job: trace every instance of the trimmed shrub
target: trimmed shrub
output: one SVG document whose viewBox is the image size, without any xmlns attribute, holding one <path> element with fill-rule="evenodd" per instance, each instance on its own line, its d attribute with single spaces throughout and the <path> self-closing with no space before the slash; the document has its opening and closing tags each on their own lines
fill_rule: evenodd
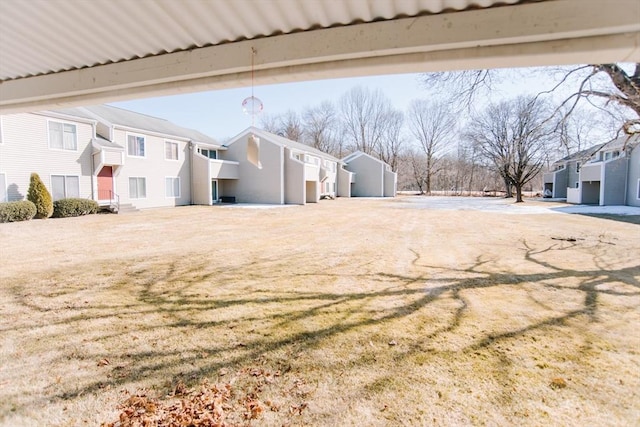
<svg viewBox="0 0 640 427">
<path fill-rule="evenodd" d="M 50 217 L 53 212 L 53 204 L 51 195 L 41 180 L 38 174 L 32 172 L 30 179 L 30 185 L 27 194 L 27 199 L 35 204 L 36 208 L 36 213 L 35 218 L 40 218 L 45 219 Z"/>
<path fill-rule="evenodd" d="M 35 216 L 37 211 L 35 204 L 27 200 L 20 201 L 16 201 L 12 202 L 0 203 L 0 223 L 9 222 L 14 222 L 31 220 Z"/>
<path fill-rule="evenodd" d="M 58 218 L 74 217 L 97 213 L 99 209 L 98 203 L 94 200 L 78 198 L 66 198 L 68 199 L 63 199 L 53 202 L 53 217 Z"/>
</svg>

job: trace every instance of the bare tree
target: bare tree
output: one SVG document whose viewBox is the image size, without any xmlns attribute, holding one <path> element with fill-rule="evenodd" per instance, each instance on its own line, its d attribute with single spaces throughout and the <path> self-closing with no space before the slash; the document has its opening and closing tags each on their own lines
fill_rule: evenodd
<svg viewBox="0 0 640 427">
<path fill-rule="evenodd" d="M 548 115 L 547 106 L 542 102 L 533 97 L 519 97 L 512 100 L 489 105 L 481 114 L 472 117 L 465 137 L 476 144 L 481 155 L 491 163 L 504 180 L 507 197 L 511 196 L 511 186 L 515 187 L 516 193 L 516 202 L 522 202 L 522 192 L 524 185 L 536 177 L 544 166 L 545 152 L 551 133 L 550 126 L 545 119 Z"/>
<path fill-rule="evenodd" d="M 446 103 L 438 102 L 431 102 L 424 100 L 413 100 L 410 105 L 408 122 L 411 132 L 419 144 L 426 157 L 425 172 L 426 172 L 425 189 L 427 194 L 431 194 L 431 179 L 436 171 L 438 157 L 446 147 L 445 143 L 450 140 L 455 127 L 456 120 L 454 115 Z"/>
<path fill-rule="evenodd" d="M 343 155 L 341 148 L 342 146 L 339 140 L 339 119 L 333 103 L 329 101 L 325 101 L 320 104 L 306 109 L 303 114 L 304 141 L 303 142 L 321 151 L 340 157 Z"/>
<path fill-rule="evenodd" d="M 445 99 L 452 100 L 458 108 L 469 108 L 476 102 L 477 98 L 487 92 L 492 90 L 501 79 L 500 71 L 496 70 L 484 70 L 467 70 L 452 72 L 437 72 L 427 73 L 422 75 L 423 82 L 425 87 Z"/>
<path fill-rule="evenodd" d="M 353 150 L 359 150 L 367 154 L 374 154 L 379 147 L 389 121 L 391 106 L 390 102 L 379 89 L 371 90 L 359 86 L 351 89 L 340 98 L 340 108 L 342 116 L 344 135 L 350 142 Z"/>
<path fill-rule="evenodd" d="M 613 104 L 620 107 L 624 113 L 614 115 L 618 120 L 619 128 L 629 135 L 640 133 L 640 63 L 626 64 L 591 64 L 568 68 L 539 68 L 547 76 L 555 70 L 560 77 L 557 84 L 540 95 L 553 93 L 562 88 L 575 87 L 556 108 L 555 114 L 561 116 L 560 120 L 548 118 L 559 126 L 576 111 L 576 107 L 583 103 L 603 111 L 611 113 Z M 444 92 L 457 103 L 470 107 L 477 98 L 496 88 L 494 84 L 504 77 L 504 72 L 513 72 L 513 70 L 472 70 L 468 71 L 432 73 L 423 75 L 423 80 L 426 86 L 436 91 Z"/>
<path fill-rule="evenodd" d="M 562 112 L 561 116 L 560 125 L 570 117 L 582 100 L 586 101 L 591 105 L 601 109 L 605 109 L 612 104 L 616 105 L 632 113 L 633 117 L 627 117 L 622 120 L 621 128 L 628 136 L 640 132 L 640 63 L 634 63 L 628 72 L 623 66 L 619 64 L 593 64 L 577 67 L 567 71 L 563 78 L 549 92 L 554 91 L 568 82 L 573 82 L 575 77 L 578 81 L 578 88 L 561 103 L 555 112 Z"/>
<path fill-rule="evenodd" d="M 408 159 L 411 166 L 410 169 L 413 177 L 413 181 L 420 194 L 424 194 L 425 182 L 426 180 L 424 164 L 424 155 L 416 150 L 412 150 L 408 155 Z"/>
<path fill-rule="evenodd" d="M 381 160 L 390 165 L 393 171 L 398 171 L 398 161 L 404 147 L 405 139 L 402 133 L 404 121 L 404 115 L 401 111 L 390 109 L 385 117 L 386 123 L 378 146 L 377 151 Z"/>
<path fill-rule="evenodd" d="M 264 130 L 284 137 L 294 141 L 302 141 L 304 129 L 299 114 L 292 110 L 288 110 L 287 112 L 279 115 L 263 115 L 261 118 L 261 125 Z"/>
</svg>

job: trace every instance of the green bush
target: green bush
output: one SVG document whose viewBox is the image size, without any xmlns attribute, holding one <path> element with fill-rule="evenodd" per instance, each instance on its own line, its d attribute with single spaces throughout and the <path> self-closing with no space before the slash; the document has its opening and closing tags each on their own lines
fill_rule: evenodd
<svg viewBox="0 0 640 427">
<path fill-rule="evenodd" d="M 31 220 L 35 216 L 37 211 L 35 204 L 27 200 L 19 201 L 0 203 L 0 223 L 9 222 L 13 222 Z"/>
<path fill-rule="evenodd" d="M 45 219 L 50 217 L 53 212 L 53 204 L 51 195 L 39 177 L 37 173 L 32 173 L 30 179 L 30 185 L 27 194 L 27 199 L 35 204 L 36 208 L 36 213 L 35 218 L 40 218 Z"/>
<path fill-rule="evenodd" d="M 97 213 L 99 209 L 99 206 L 97 202 L 93 200 L 77 198 L 68 198 L 55 201 L 53 204 L 53 217 L 58 218 L 74 217 Z"/>
</svg>

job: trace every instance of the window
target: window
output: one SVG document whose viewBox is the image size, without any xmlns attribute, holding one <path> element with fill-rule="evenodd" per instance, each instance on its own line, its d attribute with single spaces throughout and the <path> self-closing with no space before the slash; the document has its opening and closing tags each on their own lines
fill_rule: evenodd
<svg viewBox="0 0 640 427">
<path fill-rule="evenodd" d="M 146 198 L 146 178 L 142 177 L 129 177 L 129 197 L 132 199 L 139 199 Z"/>
<path fill-rule="evenodd" d="M 131 156 L 141 157 L 145 157 L 145 138 L 142 136 L 128 135 L 128 155 Z"/>
<path fill-rule="evenodd" d="M 608 160 L 617 158 L 620 154 L 620 152 L 616 150 L 616 151 L 609 152 L 605 153 L 604 159 L 605 161 Z"/>
<path fill-rule="evenodd" d="M 177 160 L 179 159 L 178 154 L 178 143 L 175 142 L 165 141 L 165 159 L 170 160 Z"/>
<path fill-rule="evenodd" d="M 217 152 L 216 150 L 204 149 L 199 149 L 199 151 L 202 155 L 211 159 L 217 159 Z"/>
<path fill-rule="evenodd" d="M 173 198 L 180 198 L 180 181 L 179 177 L 166 177 L 165 182 L 165 193 L 166 197 Z"/>
<path fill-rule="evenodd" d="M 77 149 L 77 135 L 76 126 L 72 124 L 50 121 L 48 122 L 49 140 L 49 147 L 52 149 L 76 151 Z"/>
<path fill-rule="evenodd" d="M 4 173 L 0 173 L 0 202 L 4 202 L 8 201 L 7 198 L 7 193 L 6 176 Z"/>
<path fill-rule="evenodd" d="M 77 176 L 51 175 L 51 180 L 52 198 L 54 201 L 66 198 L 76 198 L 80 197 L 79 192 L 79 177 Z"/>
</svg>

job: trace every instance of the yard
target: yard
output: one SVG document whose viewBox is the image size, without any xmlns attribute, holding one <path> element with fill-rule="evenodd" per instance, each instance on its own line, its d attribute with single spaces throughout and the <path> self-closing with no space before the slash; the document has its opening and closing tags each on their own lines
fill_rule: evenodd
<svg viewBox="0 0 640 427">
<path fill-rule="evenodd" d="M 233 206 L 189 207 L 145 211 L 128 215 L 103 215 L 0 225 L 0 425 L 39 425 L 74 426 L 117 422 L 123 410 L 130 416 L 156 416 L 163 411 L 183 412 L 198 391 L 216 404 L 216 418 L 232 425 L 564 425 L 640 425 L 640 226 L 626 221 L 548 211 L 549 204 L 530 202 L 503 210 L 430 209 L 412 205 L 410 197 L 390 200 L 336 199 L 313 205 L 262 209 Z"/>
</svg>

